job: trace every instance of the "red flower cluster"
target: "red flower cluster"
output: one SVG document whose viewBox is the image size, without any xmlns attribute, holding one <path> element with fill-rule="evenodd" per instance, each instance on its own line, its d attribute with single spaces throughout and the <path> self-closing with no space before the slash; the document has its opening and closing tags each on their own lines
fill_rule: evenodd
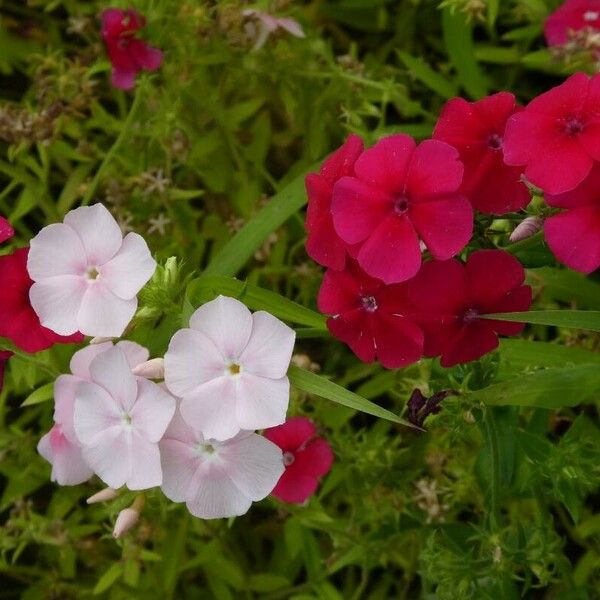
<svg viewBox="0 0 600 600">
<path fill-rule="evenodd" d="M 316 491 L 320 478 L 327 474 L 331 468 L 334 456 L 330 446 L 326 440 L 316 436 L 316 428 L 310 420 L 304 417 L 294 417 L 287 420 L 284 424 L 265 430 L 264 436 L 282 449 L 284 462 L 286 469 L 271 494 L 284 502 L 293 503 L 303 503 Z"/>
<path fill-rule="evenodd" d="M 567 43 L 571 34 L 586 30 L 597 31 L 600 29 L 600 0 L 568 0 L 555 11 L 546 19 L 544 26 L 544 32 L 546 40 L 549 46 L 561 46 Z"/>
<path fill-rule="evenodd" d="M 163 53 L 135 36 L 146 24 L 145 18 L 133 9 L 123 10 L 110 8 L 104 11 L 101 16 L 102 26 L 101 33 L 105 43 L 112 66 L 111 82 L 115 87 L 126 90 L 134 88 L 137 73 L 142 70 L 153 71 L 157 70 L 161 65 L 163 58 Z"/>
</svg>

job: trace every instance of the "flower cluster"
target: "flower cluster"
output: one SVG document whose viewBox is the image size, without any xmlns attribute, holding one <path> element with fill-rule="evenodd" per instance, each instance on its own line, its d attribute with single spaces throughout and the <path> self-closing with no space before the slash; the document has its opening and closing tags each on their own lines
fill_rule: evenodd
<svg viewBox="0 0 600 600">
<path fill-rule="evenodd" d="M 544 35 L 549 46 L 554 47 L 562 47 L 569 43 L 576 35 L 581 33 L 588 34 L 597 34 L 600 29 L 600 2 L 597 0 L 567 0 L 555 11 L 547 18 L 544 24 Z"/>
</svg>

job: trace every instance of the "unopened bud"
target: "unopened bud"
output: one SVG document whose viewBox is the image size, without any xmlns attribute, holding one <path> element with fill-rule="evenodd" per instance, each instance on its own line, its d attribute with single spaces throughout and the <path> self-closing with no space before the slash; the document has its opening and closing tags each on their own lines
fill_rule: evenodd
<svg viewBox="0 0 600 600">
<path fill-rule="evenodd" d="M 87 504 L 91 504 L 110 501 L 117 497 L 118 491 L 110 487 L 104 489 L 89 497 L 86 501 Z"/>
<path fill-rule="evenodd" d="M 155 358 L 139 364 L 132 369 L 133 374 L 150 379 L 164 379 L 164 358 Z"/>
<path fill-rule="evenodd" d="M 121 510 L 119 513 L 116 520 L 113 531 L 113 536 L 116 540 L 121 537 L 132 528 L 135 526 L 139 519 L 140 514 L 139 511 L 131 507 Z"/>
<path fill-rule="evenodd" d="M 95 337 L 90 340 L 89 344 L 101 344 L 103 343 L 112 341 L 113 338 L 109 337 Z"/>
<path fill-rule="evenodd" d="M 520 223 L 517 226 L 511 234 L 509 240 L 514 243 L 528 238 L 534 235 L 541 230 L 544 221 L 541 217 L 531 216 L 525 219 Z"/>
</svg>

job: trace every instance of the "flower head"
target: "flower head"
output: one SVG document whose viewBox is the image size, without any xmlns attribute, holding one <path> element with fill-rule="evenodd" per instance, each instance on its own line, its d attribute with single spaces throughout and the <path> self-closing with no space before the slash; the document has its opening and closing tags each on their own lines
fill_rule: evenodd
<svg viewBox="0 0 600 600">
<path fill-rule="evenodd" d="M 333 269 L 340 270 L 344 268 L 347 252 L 346 245 L 339 237 L 334 229 L 331 211 L 331 205 L 333 186 L 342 176 L 354 175 L 354 165 L 363 150 L 363 143 L 360 137 L 353 134 L 348 137 L 345 143 L 325 160 L 320 169 L 319 173 L 311 173 L 307 175 L 305 182 L 308 198 L 306 224 L 307 234 L 306 249 L 309 256 L 319 264 Z"/>
<path fill-rule="evenodd" d="M 498 335 L 516 335 L 522 331 L 525 324 L 480 318 L 488 313 L 526 311 L 531 303 L 531 287 L 523 284 L 525 276 L 524 270 L 518 260 L 508 253 L 498 250 L 480 250 L 471 254 L 465 265 L 455 259 L 445 261 L 434 260 L 425 263 L 416 277 L 408 283 L 407 296 L 413 307 L 411 316 L 423 329 L 425 336 L 424 353 L 428 356 L 441 356 L 441 366 L 448 367 L 477 359 L 498 347 Z"/>
<path fill-rule="evenodd" d="M 283 450 L 283 462 L 286 469 L 271 494 L 284 502 L 295 503 L 302 503 L 315 493 L 319 483 L 319 479 L 330 471 L 334 457 L 331 448 L 326 440 L 316 436 L 316 428 L 310 420 L 304 417 L 294 417 L 289 419 L 283 424 L 265 431 L 264 436 Z"/>
<path fill-rule="evenodd" d="M 90 207 L 81 207 L 69 212 L 62 223 L 48 225 L 32 239 L 27 265 L 29 273 L 34 282 L 30 292 L 31 304 L 44 326 L 62 335 L 70 335 L 77 331 L 90 336 L 120 336 L 133 316 L 137 307 L 137 294 L 154 273 L 156 265 L 143 238 L 134 232 L 123 237 L 116 221 L 101 203 Z"/>
<path fill-rule="evenodd" d="M 8 221 L 4 218 L 0 216 L 0 244 L 7 240 L 11 238 L 14 234 L 14 230 Z"/>
<path fill-rule="evenodd" d="M 544 225 L 544 234 L 551 251 L 562 263 L 575 270 L 585 273 L 590 273 L 600 267 L 600 164 L 596 164 L 587 178 L 574 190 L 556 196 L 546 195 L 545 200 L 551 206 L 566 209 L 561 213 L 546 219 Z"/>
<path fill-rule="evenodd" d="M 190 328 L 178 331 L 173 337 L 165 357 L 165 383 L 172 393 L 182 398 L 181 413 L 186 422 L 196 431 L 202 433 L 204 437 L 225 440 L 235 436 L 239 431 L 260 429 L 284 422 L 289 400 L 289 381 L 286 374 L 291 358 L 295 337 L 294 331 L 267 312 L 259 311 L 253 314 L 239 301 L 228 297 L 221 296 L 197 309 L 190 319 Z"/>
<path fill-rule="evenodd" d="M 162 65 L 163 53 L 135 36 L 146 24 L 145 18 L 136 11 L 132 9 L 123 10 L 111 8 L 104 11 L 101 16 L 102 26 L 101 33 L 105 43 L 112 66 L 112 73 L 111 80 L 114 87 L 127 90 L 134 88 L 135 83 L 135 77 L 140 70 L 155 71 Z"/>
<path fill-rule="evenodd" d="M 265 498 L 273 489 L 284 470 L 281 450 L 275 444 L 252 432 L 241 432 L 231 439 L 223 441 L 208 439 L 187 425 L 177 411 L 160 444 L 163 474 L 162 490 L 167 497 L 175 502 L 185 502 L 190 512 L 195 516 L 205 519 L 225 518 L 245 514 L 253 502 Z"/>
<path fill-rule="evenodd" d="M 561 46 L 569 42 L 569 36 L 573 33 L 588 29 L 596 31 L 600 29 L 600 0 L 567 0 L 555 11 L 548 16 L 544 24 L 544 35 L 549 46 Z"/>
<path fill-rule="evenodd" d="M 364 362 L 372 362 L 377 358 L 386 368 L 399 368 L 415 362 L 421 358 L 423 349 L 423 334 L 420 328 L 405 315 L 407 307 L 405 284 L 386 285 L 382 282 L 365 274 L 356 262 L 348 260 L 344 271 L 327 270 L 318 297 L 318 306 L 322 312 L 333 316 L 327 320 L 328 329 L 335 337 L 348 344 L 355 354 Z"/>
<path fill-rule="evenodd" d="M 253 9 L 246 9 L 241 12 L 248 20 L 245 25 L 245 30 L 248 37 L 254 41 L 253 49 L 258 50 L 265 44 L 269 36 L 279 31 L 284 31 L 298 38 L 304 38 L 305 34 L 300 24 L 293 18 L 279 18 L 264 12 Z"/>
<path fill-rule="evenodd" d="M 549 194 L 559 194 L 572 190 L 584 180 L 591 170 L 594 162 L 600 159 L 600 76 L 589 77 L 583 73 L 576 73 L 560 85 L 542 94 L 530 102 L 525 109 L 512 115 L 508 120 L 504 140 L 504 155 L 506 164 L 525 167 L 524 175 L 529 181 Z"/>
<path fill-rule="evenodd" d="M 175 400 L 158 385 L 132 374 L 130 364 L 124 351 L 117 346 L 97 355 L 89 365 L 90 382 L 84 381 L 77 385 L 74 405 L 73 422 L 75 432 L 82 449 L 84 460 L 107 485 L 115 489 L 124 485 L 133 490 L 143 489 L 162 485 L 162 474 L 158 444 L 171 420 L 175 410 Z"/>
<path fill-rule="evenodd" d="M 384 138 L 360 156 L 354 166 L 355 175 L 343 177 L 334 185 L 331 209 L 336 232 L 347 245 L 361 244 L 357 256 L 358 262 L 368 275 L 381 279 L 386 283 L 397 283 L 411 278 L 418 272 L 421 262 L 420 238 L 435 258 L 446 259 L 454 255 L 464 247 L 471 237 L 473 225 L 473 212 L 470 203 L 459 191 L 463 175 L 463 167 L 457 150 L 439 140 L 428 140 L 418 145 L 407 135 L 399 134 Z"/>
<path fill-rule="evenodd" d="M 469 102 L 461 98 L 455 98 L 447 102 L 443 109 L 434 131 L 433 137 L 449 144 L 458 150 L 465 169 L 462 187 L 462 192 L 471 202 L 474 208 L 484 213 L 499 215 L 524 208 L 530 202 L 530 194 L 525 184 L 521 181 L 522 167 L 507 166 L 504 161 L 503 138 L 507 121 L 510 116 L 519 110 L 513 95 L 507 92 L 501 92 L 474 102 Z"/>
</svg>

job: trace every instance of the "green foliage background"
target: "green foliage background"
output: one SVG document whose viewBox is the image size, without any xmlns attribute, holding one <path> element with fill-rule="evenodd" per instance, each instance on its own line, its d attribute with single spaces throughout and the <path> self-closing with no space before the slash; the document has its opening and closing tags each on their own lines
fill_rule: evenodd
<svg viewBox="0 0 600 600">
<path fill-rule="evenodd" d="M 52 379 L 67 368 L 72 346 L 11 359 L 0 403 L 0 598 L 150 598 L 385 599 L 542 598 L 582 600 L 600 598 L 600 438 L 598 412 L 600 387 L 599 276 L 583 277 L 558 266 L 538 236 L 509 248 L 527 267 L 538 311 L 538 318 L 520 339 L 503 340 L 499 350 L 478 362 L 448 370 L 429 360 L 398 372 L 360 363 L 344 346 L 327 337 L 322 318 L 314 312 L 321 270 L 304 255 L 303 177 L 352 130 L 371 143 L 386 133 L 402 131 L 421 138 L 429 136 L 444 100 L 458 94 L 472 99 L 507 88 L 524 103 L 577 69 L 594 70 L 591 58 L 583 54 L 559 58 L 546 50 L 540 34 L 544 16 L 559 3 L 545 0 L 326 0 L 249 3 L 235 1 L 115 0 L 113 6 L 137 8 L 149 18 L 145 36 L 166 53 L 160 73 L 140 79 L 133 95 L 112 89 L 97 18 L 105 2 L 76 0 L 3 0 L 0 4 L 0 213 L 9 217 L 19 234 L 2 252 L 24 245 L 39 229 L 81 203 L 105 201 L 122 226 L 145 235 L 162 266 L 143 294 L 132 337 L 161 356 L 171 336 L 197 305 L 221 292 L 242 297 L 252 308 L 266 308 L 299 328 L 291 414 L 309 414 L 332 444 L 337 458 L 333 469 L 307 506 L 287 506 L 270 499 L 254 506 L 248 515 L 231 521 L 199 521 L 155 491 L 148 494 L 140 525 L 120 542 L 110 536 L 115 517 L 135 496 L 126 492 L 109 505 L 86 506 L 84 499 L 102 487 L 98 480 L 69 489 L 49 484 L 49 467 L 34 450 L 40 435 L 51 426 Z M 242 10 L 250 6 L 299 19 L 307 39 L 275 36 L 256 52 L 244 33 Z M 451 388 L 462 393 L 444 400 L 442 412 L 426 421 L 427 434 L 372 414 L 398 420 L 414 387 L 430 392 Z M 522 214 L 502 219 L 478 218 L 478 245 L 506 245 L 508 234 Z M 534 199 L 528 214 L 544 214 L 541 199 Z M 327 379 L 356 393 L 345 393 Z"/>
</svg>

